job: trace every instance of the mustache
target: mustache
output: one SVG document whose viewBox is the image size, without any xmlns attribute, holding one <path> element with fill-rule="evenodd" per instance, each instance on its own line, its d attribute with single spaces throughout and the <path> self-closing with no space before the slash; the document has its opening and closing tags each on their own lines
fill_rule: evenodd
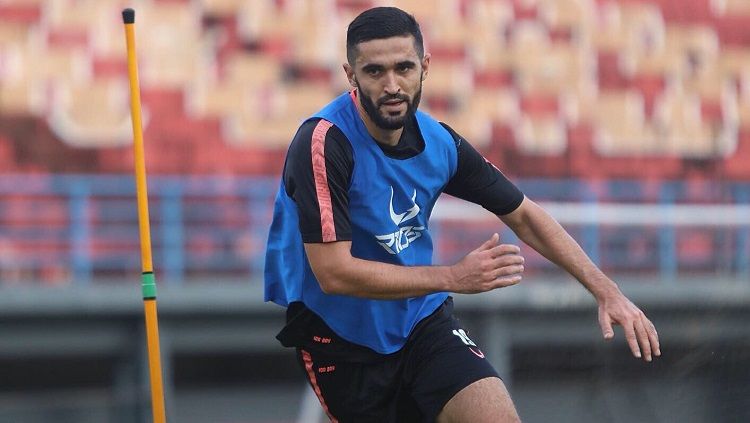
<svg viewBox="0 0 750 423">
<path fill-rule="evenodd" d="M 408 96 L 404 94 L 395 94 L 391 95 L 387 95 L 378 99 L 377 104 L 378 108 L 384 104 L 389 101 L 395 100 L 404 101 L 408 103 L 410 100 L 409 96 Z"/>
</svg>

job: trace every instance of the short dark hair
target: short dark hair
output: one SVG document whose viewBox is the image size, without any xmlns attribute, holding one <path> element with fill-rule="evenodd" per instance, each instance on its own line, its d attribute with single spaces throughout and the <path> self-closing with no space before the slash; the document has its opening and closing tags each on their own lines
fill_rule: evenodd
<svg viewBox="0 0 750 423">
<path fill-rule="evenodd" d="M 420 27 L 415 18 L 408 13 L 395 7 L 376 7 L 362 12 L 348 25 L 346 46 L 347 50 L 347 59 L 350 64 L 354 64 L 357 53 L 357 44 L 376 39 L 381 39 L 399 36 L 406 36 L 410 35 L 414 37 L 415 48 L 420 58 L 424 56 L 424 50 L 423 39 Z"/>
</svg>

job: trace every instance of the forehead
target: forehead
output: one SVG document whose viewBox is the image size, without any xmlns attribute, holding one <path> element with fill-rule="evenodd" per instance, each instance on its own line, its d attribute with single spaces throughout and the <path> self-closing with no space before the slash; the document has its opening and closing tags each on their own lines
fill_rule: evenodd
<svg viewBox="0 0 750 423">
<path fill-rule="evenodd" d="M 362 42 L 357 45 L 357 56 L 355 66 L 360 67 L 369 64 L 376 64 L 385 65 L 397 63 L 409 60 L 419 62 L 420 58 L 416 50 L 414 37 L 410 35 L 380 39 L 376 39 Z"/>
</svg>

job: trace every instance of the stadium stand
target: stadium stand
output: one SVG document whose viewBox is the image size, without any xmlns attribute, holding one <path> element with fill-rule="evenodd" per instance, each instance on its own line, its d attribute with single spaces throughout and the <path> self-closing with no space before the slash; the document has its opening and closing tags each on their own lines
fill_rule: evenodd
<svg viewBox="0 0 750 423">
<path fill-rule="evenodd" d="M 633 179 L 627 201 L 661 202 L 666 198 L 660 187 L 673 179 L 743 181 L 750 177 L 750 13 L 741 1 L 723 0 L 658 1 L 560 0 L 441 0 L 434 2 L 403 0 L 274 0 L 252 1 L 224 0 L 139 0 L 138 4 L 138 47 L 148 169 L 152 175 L 220 175 L 231 178 L 274 176 L 280 172 L 285 148 L 298 123 L 333 96 L 349 88 L 343 74 L 345 25 L 363 8 L 381 4 L 405 7 L 422 20 L 427 48 L 435 56 L 426 82 L 423 108 L 453 126 L 507 174 L 524 181 L 534 178 L 581 180 L 599 189 L 592 198 L 623 202 L 617 183 Z M 119 15 L 123 1 L 64 0 L 8 0 L 0 3 L 0 160 L 4 172 L 26 174 L 130 174 L 132 165 L 127 104 L 127 77 Z M 259 240 L 249 235 L 230 240 L 192 232 L 180 241 L 205 255 L 207 261 L 171 257 L 172 269 L 209 262 L 214 253 L 250 249 Z M 112 261 L 107 249 L 115 234 L 92 232 L 93 269 Z M 601 234 L 614 237 L 613 246 L 641 242 L 613 228 Z M 92 202 L 83 209 L 108 215 L 113 207 Z M 698 245 L 709 245 L 705 234 L 684 235 Z M 194 205 L 173 198 L 186 211 Z M 541 199 L 552 199 L 552 192 L 542 192 Z M 658 243 L 659 231 L 652 231 L 652 241 Z M 4 249 L 14 243 L 6 236 Z M 460 251 L 454 244 L 444 251 Z"/>
<path fill-rule="evenodd" d="M 741 42 L 749 36 L 738 23 L 748 15 L 733 1 L 691 1 L 688 7 L 673 1 L 518 1 L 504 2 L 444 0 L 428 6 L 423 2 L 328 1 L 311 4 L 300 0 L 246 2 L 209 0 L 192 2 L 145 0 L 139 6 L 141 71 L 145 108 L 160 120 L 174 119 L 200 133 L 211 127 L 202 144 L 218 142 L 217 150 L 281 150 L 299 119 L 346 86 L 339 64 L 344 60 L 342 35 L 346 22 L 361 8 L 376 4 L 398 4 L 423 17 L 428 48 L 436 57 L 428 87 L 425 108 L 448 120 L 466 121 L 456 124 L 491 157 L 499 151 L 530 160 L 541 155 L 554 171 L 550 174 L 519 170 L 531 175 L 588 177 L 571 164 L 574 151 L 590 149 L 603 158 L 624 154 L 620 159 L 634 164 L 653 155 L 713 161 L 727 178 L 747 175 L 734 156 L 745 153 L 748 51 Z M 4 24 L 0 36 L 0 71 L 3 86 L 0 102 L 5 115 L 21 115 L 53 126 L 60 142 L 76 146 L 83 142 L 76 134 L 92 134 L 86 145 L 103 150 L 111 148 L 112 136 L 104 133 L 97 139 L 95 126 L 68 133 L 60 131 L 71 107 L 64 94 L 80 90 L 101 91 L 100 86 L 125 80 L 121 35 L 115 23 L 119 4 L 115 1 L 15 1 L 4 2 L 0 11 Z M 485 105 L 486 90 L 518 99 L 519 117 L 511 118 L 491 110 L 470 118 Z M 630 118 L 639 125 L 618 130 L 598 111 L 600 103 L 614 115 L 629 116 L 641 108 L 643 116 Z M 609 105 L 609 98 L 640 93 L 643 106 Z M 677 177 L 688 169 L 654 168 L 650 177 Z M 592 171 L 603 176 L 629 176 L 614 168 L 603 166 Z M 243 173 L 249 168 L 230 159 L 222 170 Z M 171 172 L 176 166 L 154 166 L 154 172 Z M 158 98 L 168 91 L 180 104 Z M 187 163 L 180 168 L 207 169 L 205 165 Z M 267 130 L 258 128 L 258 123 L 270 116 Z M 610 133 L 611 140 L 602 145 L 601 133 Z M 295 111 L 285 105 L 291 101 L 300 105 Z M 299 90 L 313 80 L 314 89 Z M 182 160 L 203 160 L 183 154 Z"/>
<path fill-rule="evenodd" d="M 137 302 L 140 259 L 121 8 L 135 7 L 154 261 L 159 283 L 162 349 L 169 419 L 182 422 L 292 422 L 303 386 L 292 358 L 273 339 L 283 318 L 281 310 L 261 301 L 264 246 L 285 151 L 298 123 L 332 97 L 350 88 L 343 74 L 345 25 L 365 7 L 394 4 L 415 13 L 422 23 L 427 49 L 434 56 L 421 107 L 454 127 L 528 194 L 556 216 L 589 254 L 653 318 L 663 338 L 664 358 L 648 368 L 630 362 L 621 336 L 605 346 L 596 327 L 593 301 L 582 288 L 568 284 L 555 266 L 524 245 L 526 280 L 513 290 L 459 298 L 456 308 L 508 385 L 526 421 L 550 421 L 550 409 L 558 421 L 750 421 L 747 402 L 750 233 L 750 0 L 0 0 L 0 290 L 0 421 L 150 422 L 141 303 Z M 431 219 L 436 263 L 453 263 L 497 229 L 505 243 L 518 240 L 483 209 L 441 197 Z M 296 421 L 311 422 L 319 409 L 314 397 L 310 414 L 300 413 Z"/>
</svg>

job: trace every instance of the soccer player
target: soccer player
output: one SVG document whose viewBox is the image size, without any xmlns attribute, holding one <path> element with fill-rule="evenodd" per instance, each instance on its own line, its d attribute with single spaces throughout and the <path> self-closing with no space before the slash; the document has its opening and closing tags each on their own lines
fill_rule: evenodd
<svg viewBox="0 0 750 423">
<path fill-rule="evenodd" d="M 351 21 L 347 33 L 347 62 L 342 66 L 353 89 L 333 100 L 301 125 L 288 150 L 267 247 L 265 275 L 265 299 L 287 307 L 287 323 L 277 337 L 285 347 L 293 347 L 313 389 L 332 422 L 518 422 L 516 408 L 496 371 L 454 317 L 451 293 L 480 293 L 520 283 L 525 263 L 518 246 L 500 243 L 497 233 L 450 267 L 431 265 L 432 247 L 428 219 L 441 192 L 478 204 L 496 214 L 519 238 L 575 277 L 598 300 L 599 322 L 605 339 L 613 338 L 613 324 L 622 325 L 632 353 L 649 361 L 660 354 L 657 333 L 651 321 L 592 262 L 558 222 L 527 197 L 453 129 L 418 110 L 423 80 L 429 77 L 430 55 L 425 53 L 419 25 L 412 16 L 397 8 L 384 7 L 367 10 Z"/>
</svg>

